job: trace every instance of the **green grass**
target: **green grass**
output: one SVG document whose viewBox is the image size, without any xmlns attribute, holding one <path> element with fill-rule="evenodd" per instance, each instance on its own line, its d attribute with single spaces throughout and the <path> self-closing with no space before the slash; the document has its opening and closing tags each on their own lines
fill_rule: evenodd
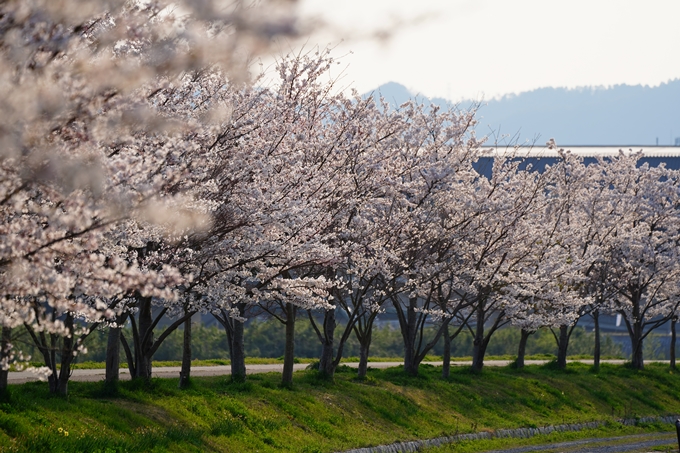
<svg viewBox="0 0 680 453">
<path fill-rule="evenodd" d="M 251 375 L 246 383 L 231 383 L 228 377 L 194 378 L 188 390 L 177 390 L 177 379 L 155 379 L 149 385 L 123 381 L 115 393 L 105 391 L 101 383 L 71 383 L 69 399 L 49 396 L 45 383 L 31 383 L 10 387 L 9 399 L 0 405 L 0 452 L 99 452 L 103 453 L 144 452 L 250 452 L 329 452 L 365 446 L 499 428 L 531 427 L 598 420 L 610 422 L 607 426 L 589 433 L 554 433 L 551 441 L 566 440 L 591 435 L 609 436 L 673 428 L 654 425 L 632 428 L 615 423 L 617 418 L 680 413 L 680 374 L 672 373 L 665 365 L 649 365 L 641 373 L 622 366 L 603 365 L 597 375 L 587 365 L 574 364 L 565 373 L 550 366 L 529 366 L 524 369 L 488 368 L 477 374 L 466 368 L 453 368 L 449 380 L 440 379 L 441 368 L 423 365 L 419 377 L 406 377 L 400 367 L 383 370 L 370 370 L 366 381 L 355 381 L 355 371 L 342 366 L 333 382 L 321 380 L 314 371 L 297 372 L 292 390 L 281 388 L 279 373 Z M 456 451 L 474 451 L 487 443 L 493 448 L 515 442 L 537 442 L 539 438 L 524 440 L 498 439 L 456 446 Z"/>
</svg>

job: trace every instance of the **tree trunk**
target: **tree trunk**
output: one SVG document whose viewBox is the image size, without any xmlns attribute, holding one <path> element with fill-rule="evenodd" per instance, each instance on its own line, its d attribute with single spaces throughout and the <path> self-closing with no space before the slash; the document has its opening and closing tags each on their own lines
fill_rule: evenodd
<svg viewBox="0 0 680 453">
<path fill-rule="evenodd" d="M 213 313 L 214 318 L 223 326 L 226 335 L 229 352 L 231 372 L 231 380 L 237 382 L 244 382 L 246 378 L 245 356 L 244 337 L 244 323 L 233 317 L 225 310 L 221 309 L 220 314 Z M 237 303 L 234 307 L 236 308 L 240 317 L 243 318 L 245 314 L 246 303 Z"/>
<path fill-rule="evenodd" d="M 566 369 L 567 363 L 567 355 L 569 339 L 569 326 L 565 325 L 560 326 L 560 327 L 557 345 L 558 347 L 557 364 L 557 368 L 562 370 Z"/>
<path fill-rule="evenodd" d="M 639 370 L 643 370 L 644 368 L 643 351 L 642 347 L 643 343 L 642 339 L 633 339 L 633 349 L 631 361 L 631 365 L 633 369 Z"/>
<path fill-rule="evenodd" d="M 67 396 L 68 392 L 68 383 L 70 378 L 72 358 L 67 358 L 65 361 L 62 357 L 61 365 L 57 385 L 56 393 L 63 396 Z"/>
<path fill-rule="evenodd" d="M 533 332 L 525 329 L 521 329 L 521 334 L 517 358 L 515 362 L 515 367 L 519 369 L 524 368 L 525 364 L 526 345 L 529 337 Z"/>
<path fill-rule="evenodd" d="M 292 387 L 294 362 L 295 357 L 294 354 L 294 347 L 296 312 L 296 307 L 290 303 L 286 303 L 285 309 L 286 313 L 285 334 L 285 339 L 284 362 L 282 377 L 282 385 L 285 387 Z"/>
<path fill-rule="evenodd" d="M 445 328 L 443 336 L 444 336 L 443 362 L 442 371 L 442 378 L 446 379 L 450 377 L 451 355 L 451 340 L 448 323 Z"/>
<path fill-rule="evenodd" d="M 47 379 L 50 393 L 58 393 L 59 385 L 59 376 L 56 363 L 57 357 L 57 334 L 48 334 L 44 331 L 36 332 L 31 325 L 24 323 L 26 329 L 42 356 L 46 367 L 51 371 Z M 56 316 L 53 312 L 52 317 L 52 321 L 56 320 Z"/>
<path fill-rule="evenodd" d="M 246 378 L 245 351 L 244 340 L 244 322 L 232 318 L 231 320 L 232 329 L 230 350 L 231 368 L 232 381 L 244 382 Z M 245 316 L 245 309 L 246 305 L 243 302 L 236 305 L 240 317 Z"/>
<path fill-rule="evenodd" d="M 117 328 L 109 327 L 107 342 L 106 357 L 105 385 L 110 386 L 116 386 L 119 380 L 121 330 L 127 318 L 127 314 L 125 313 L 115 319 Z"/>
<path fill-rule="evenodd" d="M 50 371 L 48 378 L 49 392 L 66 396 L 68 392 L 68 383 L 71 373 L 71 366 L 75 358 L 75 353 L 84 339 L 100 324 L 95 322 L 77 341 L 74 337 L 74 317 L 72 313 L 66 313 L 63 322 L 65 328 L 67 332 L 67 336 L 59 336 L 56 334 L 47 334 L 43 331 L 36 332 L 28 323 L 23 324 L 43 357 L 45 365 Z M 56 312 L 52 312 L 52 321 L 56 320 Z M 60 355 L 60 365 L 58 370 L 57 363 L 57 359 Z M 58 344 L 61 337 L 61 346 Z"/>
<path fill-rule="evenodd" d="M 230 359 L 231 357 L 231 374 L 232 380 L 239 382 L 244 382 L 246 378 L 245 351 L 244 340 L 244 323 L 238 320 L 233 320 L 233 333 L 231 336 Z"/>
<path fill-rule="evenodd" d="M 2 396 L 6 393 L 8 384 L 9 363 L 9 359 L 11 351 L 11 340 L 12 328 L 3 326 L 1 331 L 0 350 L 0 364 L 5 365 L 0 367 L 0 396 Z"/>
<path fill-rule="evenodd" d="M 636 319 L 631 325 L 629 332 L 631 339 L 632 352 L 631 363 L 631 368 L 638 370 L 644 370 L 643 349 L 643 327 L 640 321 Z"/>
<path fill-rule="evenodd" d="M 405 325 L 401 325 L 402 335 L 404 342 L 405 349 L 404 356 L 404 370 L 407 375 L 414 376 L 418 376 L 419 367 L 419 363 L 416 362 L 416 320 L 417 316 L 416 312 L 417 302 L 417 298 L 409 298 L 409 303 L 406 315 L 406 321 Z"/>
<path fill-rule="evenodd" d="M 56 385 L 56 393 L 65 397 L 68 393 L 68 382 L 70 378 L 71 370 L 71 365 L 74 359 L 75 346 L 74 339 L 74 320 L 72 314 L 68 313 L 65 318 L 64 323 L 65 327 L 68 329 L 69 335 L 64 337 L 62 341 L 61 356 L 59 375 Z"/>
<path fill-rule="evenodd" d="M 370 329 L 364 337 L 360 341 L 360 351 L 358 369 L 357 377 L 361 380 L 365 379 L 367 374 L 368 363 L 370 344 L 371 346 L 372 329 Z"/>
<path fill-rule="evenodd" d="M 148 352 L 153 344 L 154 340 L 152 328 L 153 321 L 151 307 L 151 298 L 137 296 L 138 304 L 139 345 L 139 349 L 135 348 L 135 355 L 137 360 L 136 369 L 136 374 L 135 378 L 150 380 L 152 375 L 152 357 Z"/>
<path fill-rule="evenodd" d="M 191 344 L 192 338 L 192 321 L 190 316 L 184 321 L 183 342 L 182 361 L 180 374 L 178 387 L 180 389 L 184 389 L 188 387 L 190 382 L 191 364 L 192 356 Z"/>
<path fill-rule="evenodd" d="M 231 366 L 232 376 L 234 375 L 234 366 L 233 355 L 234 357 L 233 344 L 234 340 L 233 339 L 233 325 L 226 325 L 228 326 L 224 326 L 226 337 L 227 335 L 227 342 L 229 350 L 229 354 Z"/>
<path fill-rule="evenodd" d="M 109 327 L 107 339 L 105 381 L 105 385 L 110 386 L 115 386 L 119 380 L 120 356 L 120 340 L 121 330 L 118 326 L 117 328 Z"/>
<path fill-rule="evenodd" d="M 136 378 L 137 374 L 137 367 L 136 363 L 135 355 L 133 355 L 132 351 L 122 331 L 119 334 L 120 342 L 123 347 L 128 367 L 129 373 L 132 379 Z"/>
<path fill-rule="evenodd" d="M 52 369 L 52 373 L 48 376 L 48 384 L 49 392 L 52 394 L 57 394 L 58 388 L 58 373 L 53 370 Z"/>
<path fill-rule="evenodd" d="M 484 303 L 480 302 L 477 306 L 476 311 L 476 325 L 475 334 L 473 342 L 473 357 L 472 370 L 476 372 L 481 372 L 483 368 L 485 353 L 489 341 L 485 341 L 484 330 L 485 314 L 484 307 Z"/>
<path fill-rule="evenodd" d="M 335 368 L 334 334 L 337 325 L 336 320 L 335 308 L 325 311 L 322 336 L 323 337 L 321 354 L 319 366 L 319 372 L 321 376 L 328 379 L 333 379 Z"/>
<path fill-rule="evenodd" d="M 670 356 L 670 366 L 671 370 L 676 370 L 676 325 L 677 319 L 675 316 L 671 318 L 671 338 L 669 354 Z"/>
<path fill-rule="evenodd" d="M 601 358 L 601 340 L 600 335 L 599 314 L 599 310 L 595 310 L 592 314 L 593 319 L 594 323 L 594 329 L 595 341 L 593 357 L 593 369 L 596 373 L 599 371 Z"/>
<path fill-rule="evenodd" d="M 642 318 L 641 307 L 642 291 L 638 289 L 631 292 L 632 297 L 630 298 L 632 305 L 632 311 L 629 319 L 625 312 L 620 312 L 625 321 L 631 342 L 632 355 L 631 358 L 631 366 L 633 369 L 640 370 L 644 369 L 643 351 L 644 329 Z"/>
<path fill-rule="evenodd" d="M 57 393 L 58 385 L 58 372 L 56 362 L 57 337 L 54 333 L 48 335 L 43 332 L 39 332 L 39 335 L 34 338 L 34 341 L 38 347 L 43 357 L 45 365 L 51 372 L 47 379 L 48 379 L 48 385 L 50 393 Z M 39 337 L 39 343 L 35 339 Z M 31 327 L 27 326 L 27 330 Z"/>
</svg>

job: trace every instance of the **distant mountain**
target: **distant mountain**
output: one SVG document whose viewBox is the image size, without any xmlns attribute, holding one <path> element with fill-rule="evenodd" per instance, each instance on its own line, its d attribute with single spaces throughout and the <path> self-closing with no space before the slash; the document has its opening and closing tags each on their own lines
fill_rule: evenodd
<svg viewBox="0 0 680 453">
<path fill-rule="evenodd" d="M 499 136 L 498 143 L 505 143 L 517 138 L 520 143 L 533 142 L 542 145 L 552 136 L 559 145 L 656 145 L 673 145 L 680 140 L 680 78 L 656 87 L 620 85 L 609 88 L 543 88 L 508 96 L 482 103 L 477 113 L 479 123 L 476 128 L 478 135 L 488 135 L 493 142 Z M 415 96 L 404 86 L 391 81 L 366 95 L 382 96 L 391 104 L 396 107 Z M 441 98 L 428 99 L 417 95 L 417 101 L 445 106 L 451 103 Z M 474 101 L 458 102 L 459 108 L 468 108 Z"/>
</svg>

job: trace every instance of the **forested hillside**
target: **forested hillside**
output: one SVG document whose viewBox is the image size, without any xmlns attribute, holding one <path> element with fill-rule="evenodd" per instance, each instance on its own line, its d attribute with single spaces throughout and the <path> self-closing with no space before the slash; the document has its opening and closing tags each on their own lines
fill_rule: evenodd
<svg viewBox="0 0 680 453">
<path fill-rule="evenodd" d="M 551 137 L 561 145 L 677 145 L 676 141 L 680 136 L 680 80 L 676 79 L 654 87 L 635 85 L 618 85 L 611 87 L 583 87 L 575 89 L 555 88 L 542 88 L 492 99 L 462 100 L 458 104 L 462 109 L 479 104 L 477 132 L 481 136 L 489 136 L 492 144 L 497 139 L 500 144 L 517 142 L 523 144 L 536 144 L 540 146 Z M 427 99 L 410 92 L 405 86 L 392 82 L 377 88 L 373 93 L 382 95 L 395 107 L 413 97 L 425 102 L 431 102 L 443 107 L 452 103 L 442 98 Z"/>
</svg>

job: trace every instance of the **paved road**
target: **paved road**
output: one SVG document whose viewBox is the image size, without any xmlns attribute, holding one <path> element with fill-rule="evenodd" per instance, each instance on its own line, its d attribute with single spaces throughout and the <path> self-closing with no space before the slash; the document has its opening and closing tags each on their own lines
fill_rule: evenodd
<svg viewBox="0 0 680 453">
<path fill-rule="evenodd" d="M 230 366 L 193 366 L 191 372 L 192 377 L 207 376 L 221 376 L 230 374 Z M 105 378 L 105 369 L 96 369 L 80 370 L 73 370 L 71 381 L 99 381 Z M 246 365 L 246 374 L 273 372 L 282 372 L 283 364 L 259 364 L 255 365 Z M 36 375 L 28 371 L 21 372 L 9 372 L 8 384 L 19 384 L 39 380 Z M 179 377 L 180 367 L 153 367 L 153 377 L 171 378 Z M 369 362 L 369 367 L 376 368 L 386 368 L 400 366 L 403 362 Z M 485 366 L 508 366 L 513 360 L 490 360 L 485 362 Z M 547 360 L 526 360 L 526 365 L 538 365 L 547 363 Z M 121 368 L 119 377 L 123 380 L 130 379 L 128 370 Z M 451 364 L 457 366 L 471 366 L 471 361 L 456 361 Z M 294 364 L 294 370 L 304 370 L 309 364 Z M 602 363 L 623 364 L 625 360 L 607 360 Z M 592 360 L 575 360 L 569 362 L 578 362 L 592 364 Z M 354 362 L 343 363 L 354 368 L 358 367 L 358 363 Z M 441 366 L 443 362 L 422 362 L 426 364 Z"/>
<path fill-rule="evenodd" d="M 675 434 L 671 433 L 657 433 L 659 434 L 637 435 L 607 438 L 596 438 L 567 442 L 563 442 L 550 445 L 519 447 L 503 450 L 486 451 L 485 453 L 527 453 L 532 452 L 555 453 L 605 453 L 634 452 L 651 452 L 655 447 L 664 446 L 671 446 L 675 452 L 678 446 Z M 659 450 L 654 450 L 658 453 Z"/>
</svg>

